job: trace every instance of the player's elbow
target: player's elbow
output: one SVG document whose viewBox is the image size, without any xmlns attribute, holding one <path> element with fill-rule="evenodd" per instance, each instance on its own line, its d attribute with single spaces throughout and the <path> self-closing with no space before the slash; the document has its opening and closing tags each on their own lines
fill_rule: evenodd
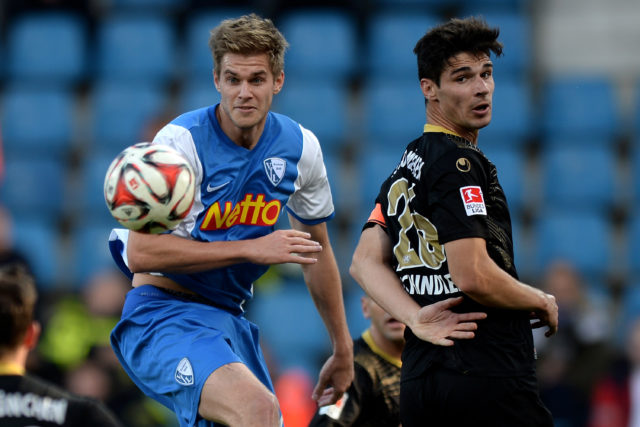
<svg viewBox="0 0 640 427">
<path fill-rule="evenodd" d="M 481 300 L 485 297 L 490 294 L 491 283 L 488 277 L 480 266 L 469 266 L 461 271 L 451 270 L 450 273 L 453 281 L 460 290 L 473 299 L 477 300 Z"/>
</svg>

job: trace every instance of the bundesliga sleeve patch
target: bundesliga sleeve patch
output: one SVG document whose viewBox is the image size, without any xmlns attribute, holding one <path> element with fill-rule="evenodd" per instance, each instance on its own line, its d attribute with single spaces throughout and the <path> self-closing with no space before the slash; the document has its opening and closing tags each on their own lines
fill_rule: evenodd
<svg viewBox="0 0 640 427">
<path fill-rule="evenodd" d="M 482 191 L 479 186 L 466 186 L 460 188 L 460 192 L 466 212 L 467 216 L 478 215 L 487 215 L 487 211 L 485 205 Z"/>
</svg>

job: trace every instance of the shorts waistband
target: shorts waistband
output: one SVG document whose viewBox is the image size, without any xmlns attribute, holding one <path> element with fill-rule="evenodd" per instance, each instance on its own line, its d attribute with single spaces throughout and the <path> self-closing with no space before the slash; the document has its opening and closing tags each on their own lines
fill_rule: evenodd
<svg viewBox="0 0 640 427">
<path fill-rule="evenodd" d="M 209 299 L 196 294 L 187 293 L 155 286 L 150 284 L 139 286 L 129 292 L 141 297 L 149 296 L 154 297 L 166 298 L 168 297 L 188 302 L 192 302 L 206 305 L 238 315 L 243 313 L 242 309 L 238 307 L 228 307 L 214 302 Z"/>
</svg>

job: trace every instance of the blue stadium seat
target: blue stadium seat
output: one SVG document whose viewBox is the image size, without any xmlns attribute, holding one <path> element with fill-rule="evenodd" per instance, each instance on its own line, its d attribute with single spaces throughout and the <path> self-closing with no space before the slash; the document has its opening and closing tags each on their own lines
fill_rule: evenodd
<svg viewBox="0 0 640 427">
<path fill-rule="evenodd" d="M 599 212 L 605 212 L 619 202 L 616 173 L 617 169 L 617 164 L 612 148 L 600 146 L 585 146 L 571 145 L 563 146 L 555 145 L 544 149 L 541 158 L 543 185 L 543 202 L 548 206 L 554 206 L 567 209 L 588 210 Z"/>
<path fill-rule="evenodd" d="M 552 261 L 558 259 L 564 259 L 573 263 L 585 277 L 594 280 L 604 277 L 614 270 L 613 261 L 612 228 L 607 218 L 593 211 L 570 209 L 565 211 L 548 209 L 542 212 L 535 224 L 534 235 L 536 239 L 535 248 L 535 262 L 540 272 Z"/>
<path fill-rule="evenodd" d="M 322 320 L 317 311 L 305 285 L 301 280 L 283 283 L 278 289 L 270 291 L 258 291 L 247 308 L 246 317 L 260 327 L 263 341 L 266 347 L 275 357 L 277 365 L 283 369 L 298 367 L 305 369 L 312 375 L 316 376 L 318 367 L 330 353 L 331 349 L 329 339 Z"/>
<path fill-rule="evenodd" d="M 495 67 L 496 78 L 514 77 L 519 78 L 528 78 L 532 71 L 533 45 L 531 14 L 526 11 L 519 11 L 518 7 L 510 8 L 500 8 L 490 3 L 500 2 L 496 0 L 476 2 L 468 1 L 468 6 L 463 8 L 462 16 L 482 16 L 490 27 L 496 27 L 500 29 L 499 41 L 503 43 L 503 55 L 497 58 L 492 56 Z M 514 3 L 520 0 L 505 0 Z"/>
<path fill-rule="evenodd" d="M 129 83 L 138 82 L 164 84 L 169 83 L 176 73 L 176 36 L 173 24 L 168 18 L 161 15 L 147 14 L 110 15 L 101 21 L 98 29 L 96 49 L 97 61 L 97 78 L 103 81 L 112 80 Z"/>
<path fill-rule="evenodd" d="M 147 128 L 153 120 L 165 112 L 167 96 L 165 91 L 153 85 L 107 83 L 103 82 L 94 86 L 94 92 L 92 96 L 93 130 L 93 137 L 98 149 L 116 153 L 128 146 L 153 136 L 149 136 Z"/>
<path fill-rule="evenodd" d="M 356 288 L 350 291 L 345 293 L 344 300 L 346 315 L 350 333 L 354 339 L 360 337 L 363 332 L 369 327 L 370 321 L 364 317 L 361 305 L 361 297 L 365 294 L 356 284 Z"/>
<path fill-rule="evenodd" d="M 61 247 L 61 235 L 51 221 L 45 221 L 40 218 L 22 218 L 14 214 L 14 228 L 13 233 L 15 246 L 28 259 L 36 279 L 36 285 L 40 292 L 54 291 L 60 283 L 64 268 Z"/>
<path fill-rule="evenodd" d="M 365 49 L 368 58 L 365 72 L 375 78 L 379 77 L 386 78 L 385 84 L 390 82 L 389 78 L 397 78 L 413 84 L 418 88 L 418 81 L 417 60 L 413 50 L 418 40 L 433 26 L 440 22 L 437 16 L 424 12 L 393 12 L 389 11 L 375 14 L 368 22 L 367 35 Z"/>
<path fill-rule="evenodd" d="M 185 112 L 214 105 L 220 101 L 221 97 L 214 84 L 212 77 L 208 80 L 199 80 L 195 79 L 186 83 L 181 92 L 179 98 L 179 104 L 181 107 L 181 111 Z"/>
<path fill-rule="evenodd" d="M 627 225 L 626 236 L 628 243 L 626 252 L 627 256 L 625 261 L 629 264 L 627 269 L 635 278 L 640 272 L 640 218 L 636 214 Z M 636 204 L 634 209 L 637 213 L 638 204 Z"/>
<path fill-rule="evenodd" d="M 495 90 L 493 96 L 491 124 L 480 130 L 479 139 L 482 147 L 493 146 L 524 146 L 533 135 L 533 102 L 531 88 L 527 80 L 519 78 L 502 77 L 495 77 Z"/>
<path fill-rule="evenodd" d="M 17 157 L 13 156 L 6 159 L 4 183 L 0 191 L 0 198 L 11 212 L 13 218 L 25 218 L 42 219 L 54 223 L 59 220 L 64 211 L 66 204 L 66 165 L 59 160 L 49 157 L 35 157 L 31 156 Z"/>
<path fill-rule="evenodd" d="M 78 170 L 78 180 L 73 202 L 75 216 L 77 220 L 84 218 L 91 218 L 92 220 L 100 223 L 109 222 L 114 226 L 118 225 L 112 218 L 107 208 L 104 198 L 103 187 L 106 173 L 110 164 L 118 153 L 114 152 L 94 150 L 91 154 L 84 159 Z"/>
<path fill-rule="evenodd" d="M 306 128 L 312 131 L 318 138 L 324 150 L 329 151 L 339 151 L 344 145 L 348 131 L 349 96 L 347 87 L 339 82 L 322 79 L 313 80 L 308 78 L 303 81 L 293 79 L 286 81 L 282 91 L 274 97 L 274 103 L 273 110 L 289 116 Z"/>
<path fill-rule="evenodd" d="M 417 81 L 378 79 L 368 80 L 363 89 L 364 134 L 365 138 L 363 143 L 366 150 L 373 149 L 384 146 L 394 146 L 400 153 L 408 143 L 422 135 L 426 118 L 424 97 Z"/>
<path fill-rule="evenodd" d="M 358 217 L 356 221 L 356 227 L 361 228 L 374 207 L 375 200 L 385 179 L 390 175 L 401 160 L 406 144 L 402 145 L 400 143 L 384 147 L 381 146 L 366 152 L 366 155 L 359 156 L 357 167 L 359 189 L 356 194 L 359 194 L 360 208 L 358 212 Z"/>
<path fill-rule="evenodd" d="M 541 116 L 542 138 L 549 138 L 564 137 L 568 136 L 587 139 L 592 138 L 603 138 L 610 139 L 619 136 L 621 122 L 617 99 L 614 86 L 611 80 L 607 77 L 586 76 L 582 77 L 572 75 L 568 77 L 555 77 L 546 82 L 542 90 Z"/>
<path fill-rule="evenodd" d="M 356 69 L 357 63 L 357 50 L 356 29 L 354 19 L 343 11 L 327 9 L 302 10 L 286 13 L 279 21 L 279 27 L 285 37 L 291 42 L 286 57 L 285 72 L 290 76 L 296 76 L 305 78 L 316 77 L 331 79 L 340 79 L 349 78 Z"/>
<path fill-rule="evenodd" d="M 4 149 L 8 156 L 14 153 L 34 155 L 45 155 L 53 157 L 63 157 L 69 154 L 72 147 L 73 132 L 75 127 L 74 118 L 75 99 L 71 91 L 60 88 L 45 88 L 29 85 L 15 84 L 6 88 L 3 99 L 3 109 L 2 126 Z"/>
<path fill-rule="evenodd" d="M 50 13 L 31 13 L 20 16 L 11 24 L 7 38 L 7 45 L 8 56 L 7 60 L 8 76 L 12 81 L 41 81 L 48 84 L 55 83 L 64 84 L 73 83 L 86 76 L 87 58 L 87 33 L 86 24 L 80 16 L 69 13 Z"/>
<path fill-rule="evenodd" d="M 208 46 L 208 42 L 210 35 L 210 31 L 224 19 L 233 18 L 246 14 L 247 10 L 236 8 L 215 8 L 217 9 L 205 10 L 188 16 L 186 24 L 186 35 L 185 39 L 186 59 L 186 77 L 189 82 L 198 81 L 208 82 L 212 85 L 212 77 L 213 61 L 211 52 Z"/>
<path fill-rule="evenodd" d="M 525 184 L 526 172 L 526 160 L 524 156 L 524 152 L 516 147 L 510 147 L 490 148 L 482 146 L 482 150 L 497 168 L 498 174 L 498 178 L 507 198 L 512 216 L 518 215 L 522 209 L 532 205 L 534 201 L 531 196 L 529 189 Z"/>
<path fill-rule="evenodd" d="M 164 12 L 177 12 L 184 8 L 185 2 L 181 0 L 111 0 L 111 7 L 112 7 L 118 10 L 123 10 L 141 12 L 151 12 L 155 13 L 159 11 Z"/>
<path fill-rule="evenodd" d="M 113 223 L 96 221 L 89 216 L 85 221 L 80 221 L 76 222 L 70 234 L 71 240 L 71 259 L 74 261 L 70 267 L 70 280 L 74 288 L 79 288 L 86 284 L 89 278 L 96 273 L 100 271 L 117 268 L 111 256 L 108 246 L 108 240 L 111 229 L 119 226 L 114 219 Z"/>
</svg>

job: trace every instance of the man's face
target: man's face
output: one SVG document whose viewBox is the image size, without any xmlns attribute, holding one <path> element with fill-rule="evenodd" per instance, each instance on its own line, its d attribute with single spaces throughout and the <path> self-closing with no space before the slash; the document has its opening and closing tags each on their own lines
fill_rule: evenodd
<svg viewBox="0 0 640 427">
<path fill-rule="evenodd" d="M 440 111 L 441 117 L 458 131 L 474 131 L 484 127 L 490 123 L 492 111 L 492 97 L 494 89 L 493 66 L 488 55 L 481 53 L 476 55 L 464 52 L 456 55 L 449 60 L 441 75 L 439 86 L 433 85 L 436 106 Z"/>
<path fill-rule="evenodd" d="M 398 343 L 404 342 L 404 335 L 405 325 L 394 318 L 370 298 L 364 297 L 362 302 L 364 317 L 370 319 L 371 327 L 377 329 L 382 337 L 391 342 Z"/>
<path fill-rule="evenodd" d="M 221 94 L 221 106 L 224 114 L 231 122 L 240 131 L 250 130 L 263 124 L 272 103 L 273 95 L 279 92 L 284 80 L 284 72 L 274 78 L 269 65 L 268 57 L 266 53 L 246 55 L 228 53 L 223 56 L 219 72 L 214 74 L 214 80 L 216 87 Z"/>
</svg>

